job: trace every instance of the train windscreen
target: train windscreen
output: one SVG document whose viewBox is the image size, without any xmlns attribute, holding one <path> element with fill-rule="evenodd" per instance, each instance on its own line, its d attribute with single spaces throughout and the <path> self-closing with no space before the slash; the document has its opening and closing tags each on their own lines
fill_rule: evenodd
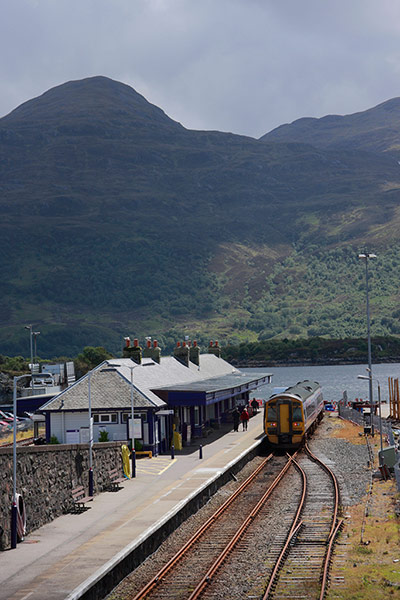
<svg viewBox="0 0 400 600">
<path fill-rule="evenodd" d="M 269 403 L 268 406 L 268 421 L 275 421 L 277 420 L 277 416 L 276 403 Z"/>
<path fill-rule="evenodd" d="M 296 403 L 293 403 L 292 408 L 292 420 L 295 421 L 301 421 L 302 419 L 302 414 L 301 405 Z"/>
</svg>

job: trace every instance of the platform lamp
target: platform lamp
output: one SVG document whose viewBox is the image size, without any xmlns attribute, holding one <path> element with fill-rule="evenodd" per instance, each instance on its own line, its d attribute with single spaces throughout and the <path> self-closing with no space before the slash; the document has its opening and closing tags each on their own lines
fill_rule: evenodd
<svg viewBox="0 0 400 600">
<path fill-rule="evenodd" d="M 131 400 L 131 443 L 132 447 L 131 458 L 131 464 L 132 478 L 136 478 L 136 458 L 135 447 L 134 424 L 134 395 L 133 372 L 134 369 L 139 366 L 136 362 L 130 359 L 132 364 L 118 364 L 107 361 L 107 364 L 111 367 L 116 367 L 114 368 L 123 367 L 127 367 L 130 371 L 130 378 Z"/>
<path fill-rule="evenodd" d="M 97 365 L 95 368 L 88 371 L 88 407 L 89 429 L 89 465 L 88 482 L 89 496 L 93 496 L 94 491 L 93 468 L 93 428 L 92 405 L 91 382 L 91 376 L 94 371 L 99 367 Z M 108 364 L 108 361 L 105 362 Z"/>
<path fill-rule="evenodd" d="M 88 372 L 88 400 L 89 422 L 89 482 L 88 480 L 89 488 L 89 496 L 93 496 L 94 489 L 93 472 L 93 420 L 92 413 L 91 374 L 99 367 L 96 367 Z M 133 446 L 132 461 L 132 477 L 135 477 L 136 473 L 136 465 L 134 449 L 133 417 L 134 406 L 133 399 L 133 369 L 137 366 L 136 364 L 131 367 L 127 365 L 131 370 L 131 399 L 132 421 L 132 442 Z M 107 365 L 112 368 L 117 368 L 122 366 L 120 364 L 109 362 L 111 361 L 105 361 Z"/>
<path fill-rule="evenodd" d="M 372 376 L 370 372 L 369 367 L 368 369 L 369 375 L 363 376 L 365 375 L 358 375 L 358 379 L 367 380 L 372 384 L 372 380 L 375 380 L 377 382 L 378 396 L 378 403 L 379 419 L 380 441 L 380 446 L 381 454 L 382 456 L 383 446 L 382 424 L 381 407 L 381 398 L 380 383 L 378 379 Z M 373 414 L 371 409 L 371 424 L 373 421 Z"/>
<path fill-rule="evenodd" d="M 17 382 L 30 375 L 25 374 L 20 376 L 14 376 L 13 381 L 13 488 L 11 514 L 11 549 L 15 549 L 17 545 L 17 495 L 16 491 L 17 473 L 17 453 L 16 449 L 17 417 Z M 33 377 L 38 376 L 50 376 L 50 373 L 31 373 L 32 381 L 33 383 Z"/>
<path fill-rule="evenodd" d="M 89 478 L 88 480 L 89 496 L 93 496 L 94 487 L 93 486 L 93 420 L 92 416 L 91 395 L 91 379 L 92 369 L 88 373 L 88 405 L 89 427 Z"/>
<path fill-rule="evenodd" d="M 33 394 L 33 376 L 32 378 L 33 370 L 33 335 L 32 324 L 24 326 L 24 328 L 30 331 L 30 353 L 31 361 L 30 360 L 31 369 L 30 367 L 31 373 L 31 384 L 32 396 Z"/>
<path fill-rule="evenodd" d="M 40 336 L 40 331 L 36 331 L 32 332 L 34 343 L 34 352 L 33 356 L 35 363 L 37 359 L 37 338 L 39 334 Z"/>
<path fill-rule="evenodd" d="M 130 371 L 131 398 L 131 443 L 132 447 L 131 458 L 131 464 L 132 478 L 136 478 L 136 459 L 135 446 L 134 423 L 134 395 L 133 374 L 133 370 L 138 366 L 131 358 L 132 365 L 125 365 Z"/>
<path fill-rule="evenodd" d="M 372 371 L 371 348 L 370 321 L 369 294 L 369 280 L 368 263 L 370 259 L 377 258 L 376 254 L 366 252 L 358 255 L 358 258 L 365 261 L 366 292 L 366 305 L 367 327 L 368 358 L 368 369 L 370 374 L 369 381 L 369 398 L 371 410 L 371 414 L 374 414 L 373 392 L 372 379 Z M 372 422 L 372 428 L 371 430 L 373 436 L 374 434 L 374 427 Z"/>
</svg>

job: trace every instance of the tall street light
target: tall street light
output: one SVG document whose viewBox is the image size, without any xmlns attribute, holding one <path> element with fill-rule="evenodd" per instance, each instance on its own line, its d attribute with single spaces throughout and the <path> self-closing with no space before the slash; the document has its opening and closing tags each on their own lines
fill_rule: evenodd
<svg viewBox="0 0 400 600">
<path fill-rule="evenodd" d="M 134 423 L 134 395 L 133 372 L 134 369 L 139 366 L 136 362 L 131 359 L 130 360 L 132 364 L 118 364 L 107 361 L 107 364 L 111 367 L 117 368 L 120 367 L 127 367 L 130 371 L 130 378 L 131 400 L 131 443 L 132 447 L 131 456 L 131 466 L 132 478 L 136 478 L 136 457 L 135 446 Z"/>
<path fill-rule="evenodd" d="M 22 379 L 28 376 L 27 374 L 19 376 L 14 376 L 13 381 L 13 489 L 11 515 L 11 548 L 15 549 L 17 545 L 17 495 L 16 491 L 17 471 L 17 452 L 16 448 L 17 418 L 17 382 Z M 51 375 L 49 373 L 35 374 L 31 373 L 32 381 L 35 376 Z"/>
<path fill-rule="evenodd" d="M 91 379 L 92 369 L 88 373 L 88 402 L 89 424 L 89 478 L 88 482 L 89 492 L 89 496 L 93 496 L 93 421 L 91 403 Z"/>
<path fill-rule="evenodd" d="M 364 252 L 358 255 L 358 258 L 365 261 L 366 289 L 366 303 L 367 325 L 368 354 L 368 367 L 370 375 L 369 380 L 369 398 L 371 410 L 371 414 L 374 414 L 373 394 L 372 377 L 372 371 L 371 348 L 370 321 L 369 294 L 369 282 L 368 263 L 370 259 L 376 258 L 376 254 Z M 374 435 L 374 427 L 372 421 L 372 435 Z"/>
<path fill-rule="evenodd" d="M 94 490 L 93 463 L 93 426 L 92 405 L 91 382 L 91 376 L 94 371 L 99 367 L 97 366 L 89 371 L 88 372 L 88 396 L 89 430 L 89 477 L 88 482 L 89 492 L 89 496 L 93 496 Z M 105 361 L 107 365 L 113 369 L 122 366 L 119 364 L 114 364 L 109 361 Z"/>
<path fill-rule="evenodd" d="M 132 365 L 128 365 L 124 364 L 130 371 L 131 396 L 131 443 L 132 447 L 131 458 L 131 464 L 132 478 L 136 477 L 136 459 L 135 446 L 134 423 L 134 395 L 133 374 L 133 370 L 138 366 L 131 358 Z"/>
<path fill-rule="evenodd" d="M 369 381 L 372 386 L 372 380 L 375 380 L 377 382 L 378 396 L 379 423 L 380 437 L 380 448 L 381 452 L 380 457 L 382 456 L 383 446 L 382 424 L 381 407 L 381 400 L 380 383 L 378 379 L 374 377 L 373 378 L 371 372 L 368 376 L 360 375 L 358 375 L 358 379 L 366 380 L 370 380 Z M 373 423 L 373 418 L 372 411 L 371 412 L 371 420 Z M 382 466 L 381 463 L 381 459 L 380 462 L 380 466 Z"/>
<path fill-rule="evenodd" d="M 24 328 L 30 331 L 30 347 L 31 365 L 31 383 L 32 397 L 33 395 L 33 337 L 32 324 L 24 326 Z"/>
<path fill-rule="evenodd" d="M 34 351 L 33 358 L 36 365 L 37 355 L 37 338 L 39 334 L 40 336 L 40 331 L 36 331 L 32 333 L 34 341 Z"/>
</svg>

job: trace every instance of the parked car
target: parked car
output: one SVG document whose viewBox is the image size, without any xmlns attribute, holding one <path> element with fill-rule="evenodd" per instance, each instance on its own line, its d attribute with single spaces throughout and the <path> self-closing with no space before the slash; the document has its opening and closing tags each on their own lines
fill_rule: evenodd
<svg viewBox="0 0 400 600">
<path fill-rule="evenodd" d="M 0 410 L 0 419 L 3 421 L 9 422 L 13 422 L 13 415 L 11 415 L 11 413 L 4 412 Z"/>
</svg>

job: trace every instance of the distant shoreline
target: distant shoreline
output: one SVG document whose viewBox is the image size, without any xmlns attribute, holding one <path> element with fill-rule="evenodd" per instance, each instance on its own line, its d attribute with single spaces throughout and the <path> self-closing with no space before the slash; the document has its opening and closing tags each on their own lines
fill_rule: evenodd
<svg viewBox="0 0 400 600">
<path fill-rule="evenodd" d="M 342 366 L 364 364 L 368 364 L 367 359 L 360 359 L 358 360 L 330 360 L 313 362 L 311 361 L 247 361 L 241 361 L 233 360 L 229 361 L 234 367 L 241 368 L 262 368 L 285 367 L 305 367 L 328 366 Z M 391 359 L 381 360 L 372 360 L 372 364 L 389 364 L 400 363 L 400 357 L 396 357 Z"/>
</svg>

